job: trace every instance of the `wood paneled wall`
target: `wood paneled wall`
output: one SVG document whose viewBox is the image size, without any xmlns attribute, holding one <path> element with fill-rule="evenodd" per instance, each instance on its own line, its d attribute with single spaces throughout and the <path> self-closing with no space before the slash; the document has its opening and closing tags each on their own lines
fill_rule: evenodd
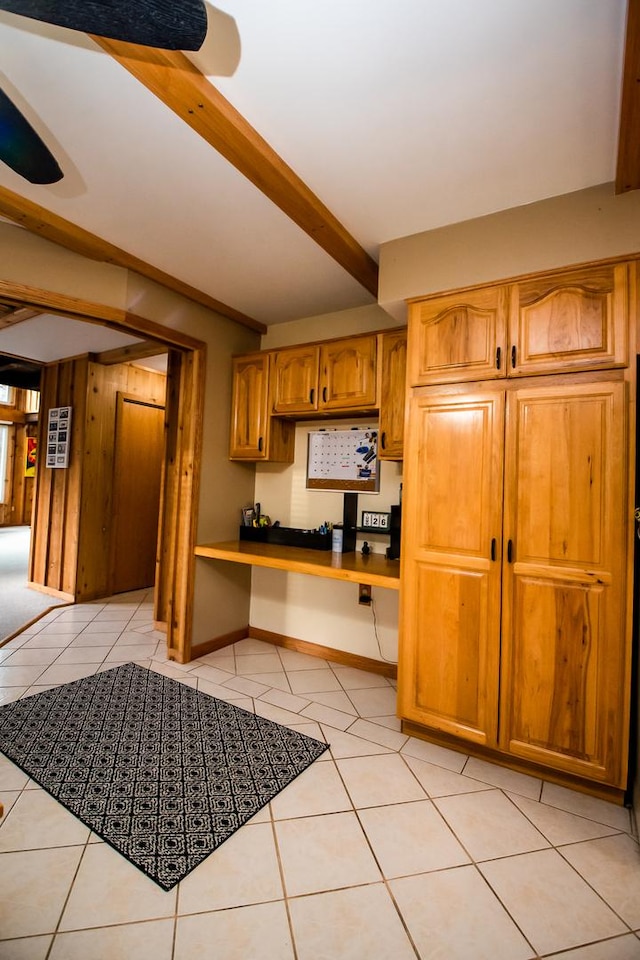
<svg viewBox="0 0 640 960">
<path fill-rule="evenodd" d="M 69 467 L 65 469 L 46 469 L 44 456 L 38 457 L 30 581 L 48 591 L 80 601 L 107 595 L 109 588 L 110 521 L 112 506 L 112 486 L 117 392 L 122 391 L 156 403 L 164 403 L 166 377 L 161 374 L 124 364 L 105 366 L 94 362 L 87 356 L 47 366 L 43 372 L 39 445 L 44 449 L 46 442 L 46 415 L 50 407 L 69 405 L 73 407 Z"/>
</svg>

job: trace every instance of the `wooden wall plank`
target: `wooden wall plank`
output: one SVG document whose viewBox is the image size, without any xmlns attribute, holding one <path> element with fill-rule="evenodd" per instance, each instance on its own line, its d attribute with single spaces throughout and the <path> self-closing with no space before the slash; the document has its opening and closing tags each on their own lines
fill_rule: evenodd
<svg viewBox="0 0 640 960">
<path fill-rule="evenodd" d="M 113 498 L 113 480 L 117 395 L 122 392 L 156 404 L 164 404 L 166 378 L 163 374 L 124 364 L 109 366 L 89 362 L 85 442 L 84 447 L 84 474 L 80 502 L 80 540 L 78 560 L 77 599 L 87 600 L 107 595 L 110 590 L 110 558 Z"/>
<path fill-rule="evenodd" d="M 206 352 L 204 348 L 184 353 L 169 360 L 177 386 L 171 394 L 167 407 L 167 421 L 172 425 L 169 431 L 168 450 L 173 459 L 167 458 L 165 490 L 167 491 L 166 502 L 163 506 L 163 554 L 170 552 L 171 579 L 165 580 L 164 607 L 170 613 L 167 622 L 167 648 L 169 657 L 183 663 L 190 661 L 193 612 L 193 589 L 196 534 L 203 418 Z"/>
</svg>

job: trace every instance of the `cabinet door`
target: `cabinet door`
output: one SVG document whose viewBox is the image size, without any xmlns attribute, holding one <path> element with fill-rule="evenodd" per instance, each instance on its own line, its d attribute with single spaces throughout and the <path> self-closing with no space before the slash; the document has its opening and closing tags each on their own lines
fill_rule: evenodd
<svg viewBox="0 0 640 960">
<path fill-rule="evenodd" d="M 320 345 L 320 387 L 319 410 L 332 410 L 358 408 L 375 408 L 377 404 L 377 382 L 376 371 L 377 339 L 375 335 L 345 339 L 326 343 Z"/>
<path fill-rule="evenodd" d="M 504 393 L 498 390 L 464 397 L 437 395 L 412 400 L 404 478 L 401 579 L 401 654 L 399 668 L 399 713 L 404 719 L 484 745 L 496 746 L 499 674 L 502 495 L 502 454 L 504 415 Z"/>
<path fill-rule="evenodd" d="M 627 328 L 628 272 L 626 263 L 535 278 L 514 285 L 511 298 L 509 375 L 520 375 L 622 366 L 628 363 Z"/>
<path fill-rule="evenodd" d="M 273 352 L 271 362 L 272 394 L 272 409 L 274 413 L 285 414 L 302 413 L 316 410 L 318 403 L 318 386 L 319 352 L 318 346 L 311 345 L 280 350 Z"/>
<path fill-rule="evenodd" d="M 381 338 L 381 382 L 379 459 L 402 460 L 404 453 L 404 429 L 406 385 L 407 331 L 405 329 L 383 334 Z"/>
<path fill-rule="evenodd" d="M 513 392 L 508 401 L 505 465 L 505 541 L 500 746 L 509 753 L 568 772 L 624 787 L 629 680 L 624 597 L 626 539 L 625 384 L 621 382 L 575 383 Z"/>
<path fill-rule="evenodd" d="M 234 358 L 233 365 L 231 434 L 230 439 L 230 459 L 266 459 L 267 453 L 269 371 L 269 354 L 261 353 Z"/>
<path fill-rule="evenodd" d="M 413 303 L 410 307 L 409 326 L 409 383 L 414 386 L 455 381 L 483 380 L 504 377 L 506 368 L 505 347 L 509 292 L 507 287 L 491 287 Z"/>
</svg>

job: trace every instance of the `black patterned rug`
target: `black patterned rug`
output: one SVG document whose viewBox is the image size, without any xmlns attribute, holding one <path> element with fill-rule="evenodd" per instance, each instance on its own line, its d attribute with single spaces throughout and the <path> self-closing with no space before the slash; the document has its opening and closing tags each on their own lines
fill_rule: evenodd
<svg viewBox="0 0 640 960">
<path fill-rule="evenodd" d="M 312 763 L 328 745 L 131 663 L 0 706 L 0 750 L 72 813 L 164 889 L 171 889 Z"/>
</svg>

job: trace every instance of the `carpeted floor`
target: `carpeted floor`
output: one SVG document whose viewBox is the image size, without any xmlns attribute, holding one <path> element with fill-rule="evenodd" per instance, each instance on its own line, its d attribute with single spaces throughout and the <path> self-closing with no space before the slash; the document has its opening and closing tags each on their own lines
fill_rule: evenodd
<svg viewBox="0 0 640 960">
<path fill-rule="evenodd" d="M 329 748 L 327 744 L 130 662 L 0 707 L 0 750 L 83 822 L 164 889 L 169 890 L 250 819 Z"/>
<path fill-rule="evenodd" d="M 30 526 L 0 527 L 0 642 L 13 634 L 27 623 L 50 608 L 65 602 L 27 587 L 27 579 L 30 533 Z"/>
</svg>

